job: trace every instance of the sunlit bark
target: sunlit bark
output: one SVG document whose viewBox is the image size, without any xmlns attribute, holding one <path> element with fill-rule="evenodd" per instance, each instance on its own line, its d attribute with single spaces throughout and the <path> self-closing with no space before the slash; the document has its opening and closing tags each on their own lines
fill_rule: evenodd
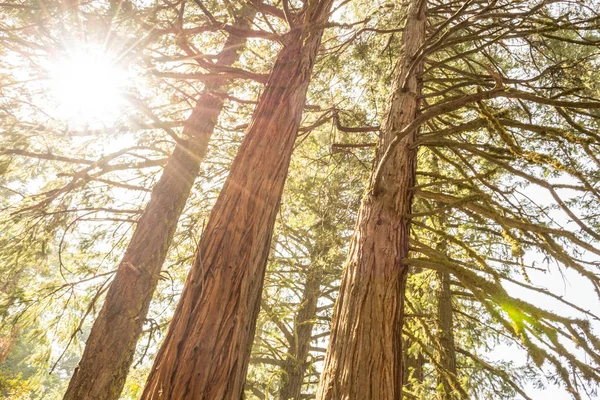
<svg viewBox="0 0 600 400">
<path fill-rule="evenodd" d="M 411 190 L 415 181 L 416 151 L 412 146 L 416 133 L 412 131 L 394 148 L 379 172 L 374 172 L 371 179 L 371 187 L 364 197 L 334 313 L 331 338 L 317 396 L 318 400 L 373 399 L 398 399 L 402 397 L 403 371 L 402 334 L 404 293 L 408 268 L 403 262 L 409 251 L 409 222 L 404 216 L 410 213 L 412 198 Z M 426 22 L 425 0 L 411 0 L 407 12 L 407 20 L 402 39 L 402 52 L 397 65 L 392 92 L 381 129 L 382 134 L 375 162 L 377 166 L 391 142 L 402 129 L 415 120 L 418 112 L 421 86 L 422 63 L 413 64 L 415 57 L 425 40 Z"/>
<path fill-rule="evenodd" d="M 283 48 L 279 54 L 228 177 L 210 216 L 198 246 L 196 257 L 166 337 L 156 358 L 144 391 L 142 399 L 241 399 L 260 301 L 266 265 L 275 219 L 301 118 L 311 74 L 320 44 L 323 24 L 327 19 L 332 0 L 310 1 L 299 22 L 286 36 Z"/>
<path fill-rule="evenodd" d="M 123 388 L 153 295 L 159 279 L 159 274 L 176 230 L 177 224 L 199 170 L 200 163 L 205 157 L 209 141 L 223 106 L 223 97 L 217 93 L 227 86 L 227 80 L 220 78 L 207 83 L 184 127 L 185 145 L 178 145 L 169 158 L 161 177 L 153 189 L 150 200 L 137 224 L 136 229 L 109 289 L 103 305 L 93 325 L 81 360 L 75 370 L 63 399 L 67 400 L 98 399 L 118 399 Z M 216 63 L 225 66 L 231 65 L 238 59 L 240 51 L 244 46 L 247 39 L 230 34 Z M 254 16 L 254 11 L 249 10 L 237 23 L 242 27 L 248 27 Z"/>
</svg>

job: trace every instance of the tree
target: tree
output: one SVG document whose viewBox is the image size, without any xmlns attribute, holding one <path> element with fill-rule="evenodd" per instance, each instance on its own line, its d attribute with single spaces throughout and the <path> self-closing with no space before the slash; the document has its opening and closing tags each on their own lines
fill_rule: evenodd
<svg viewBox="0 0 600 400">
<path fill-rule="evenodd" d="M 388 245 L 405 259 L 395 260 L 390 285 L 408 274 L 405 292 L 389 289 L 389 302 L 370 295 L 374 276 L 348 268 L 337 310 L 333 347 L 356 355 L 360 365 L 377 366 L 384 353 L 389 369 L 373 369 L 396 378 L 393 396 L 426 400 L 477 398 L 537 398 L 529 389 L 557 383 L 577 398 L 594 398 L 598 380 L 598 316 L 589 303 L 564 292 L 558 273 L 581 294 L 598 290 L 598 123 L 598 2 L 577 3 L 571 0 L 421 1 L 426 13 L 425 35 L 405 73 L 421 89 L 414 116 L 391 115 L 378 127 L 390 90 L 409 100 L 395 68 L 410 26 L 405 6 L 397 2 L 353 0 L 316 28 L 326 28 L 294 147 L 282 198 L 269 200 L 268 209 L 278 208 L 273 239 L 266 245 L 269 227 L 259 231 L 261 242 L 238 239 L 239 248 L 271 248 L 244 392 L 250 399 L 315 397 L 329 334 L 329 324 L 363 189 L 364 204 L 349 262 L 374 258 L 374 267 L 361 263 L 370 274 L 391 254 L 368 246 L 380 242 L 361 228 L 387 229 L 385 239 L 401 232 L 407 240 Z M 239 364 L 232 382 L 241 384 L 253 316 L 227 325 L 236 305 L 259 308 L 256 292 L 263 268 L 258 264 L 235 264 L 231 273 L 217 264 L 222 260 L 239 262 L 230 254 L 229 238 L 273 216 L 258 212 L 240 222 L 231 203 L 253 206 L 229 181 L 218 204 L 218 225 L 206 222 L 246 130 L 253 132 L 242 148 L 258 136 L 276 147 L 280 134 L 256 134 L 256 127 L 267 124 L 249 118 L 279 49 L 304 28 L 306 12 L 300 1 L 262 3 L 176 0 L 169 2 L 27 2 L 8 0 L 0 10 L 0 280 L 0 313 L 10 350 L 1 374 L 2 384 L 14 396 L 30 390 L 30 397 L 60 398 L 134 230 L 171 154 L 185 146 L 186 121 L 203 90 L 218 80 L 230 82 L 228 92 L 212 92 L 224 102 L 207 154 L 178 223 L 147 312 L 122 398 L 137 399 L 179 298 L 202 230 L 200 253 L 208 251 L 216 262 L 202 275 L 205 258 L 198 256 L 173 326 L 188 324 L 190 341 L 180 328 L 158 370 L 177 357 L 177 345 L 192 355 L 194 342 L 206 344 L 203 355 L 230 338 L 205 329 L 200 318 L 220 319 L 228 333 L 246 329 L 222 358 Z M 67 56 L 98 46 L 130 78 L 116 114 L 88 125 L 84 117 L 57 115 L 51 89 L 56 66 L 80 65 Z M 369 223 L 369 213 L 400 185 L 391 177 L 412 169 L 414 184 L 404 184 L 397 194 L 408 208 L 390 214 L 403 231 Z M 217 65 L 214 58 L 229 35 L 248 37 L 247 49 L 232 66 Z M 88 77 L 104 75 L 85 62 L 79 83 L 101 98 L 104 91 Z M 251 27 L 236 29 L 233 22 L 244 4 L 258 12 Z M 355 378 L 355 388 L 370 370 L 345 363 L 336 370 Z M 234 169 L 236 180 L 265 170 L 258 160 L 242 174 L 238 161 Z M 359 299 L 362 289 L 369 312 L 343 313 Z M 183 358 L 178 371 L 199 367 Z M 366 182 L 374 149 L 378 148 L 370 181 Z M 243 186 L 261 199 L 260 185 Z M 229 283 L 245 289 L 247 297 L 230 290 Z M 391 349 L 370 354 L 373 343 Z M 236 304 L 217 303 L 220 293 Z M 365 335 L 343 335 L 354 327 Z M 255 151 L 237 158 L 244 161 L 260 153 Z M 388 129 L 395 118 L 405 127 Z M 74 85 L 59 79 L 71 94 Z M 18 373 L 31 367 L 31 376 Z"/>
<path fill-rule="evenodd" d="M 45 2 L 42 6 L 33 4 L 2 7 L 3 24 L 3 82 L 11 82 L 3 91 L 2 177 L 3 249 L 2 314 L 12 323 L 24 325 L 40 324 L 35 335 L 28 332 L 29 340 L 37 342 L 39 376 L 47 362 L 51 373 L 65 354 L 76 349 L 77 338 L 87 338 L 87 323 L 101 301 L 114 272 L 109 264 L 118 265 L 118 260 L 112 258 L 129 240 L 129 228 L 138 224 L 137 234 L 131 245 L 135 258 L 143 258 L 155 272 L 141 277 L 148 279 L 118 280 L 117 291 L 106 304 L 110 317 L 107 323 L 104 311 L 95 329 L 84 363 L 94 379 L 73 380 L 73 386 L 91 385 L 116 397 L 125 378 L 142 326 L 152 326 L 146 315 L 154 285 L 170 273 L 158 275 L 184 205 L 223 103 L 228 115 L 233 97 L 227 96 L 225 84 L 243 75 L 243 68 L 229 66 L 237 59 L 258 3 L 241 10 L 234 8 L 217 13 L 219 19 L 223 14 L 238 15 L 232 25 L 208 24 L 190 29 L 187 20 L 197 19 L 199 10 L 183 2 L 174 7 L 106 7 L 96 2 L 81 4 L 79 8 L 61 7 L 59 3 Z M 142 62 L 149 73 L 136 75 L 135 79 L 153 79 L 151 88 L 128 87 L 127 97 L 134 107 L 126 108 L 123 119 L 104 121 L 101 128 L 55 118 L 47 91 L 36 97 L 57 58 L 68 56 L 82 43 L 65 43 L 65 38 L 82 36 L 93 42 L 99 36 L 106 45 L 117 43 L 120 63 L 139 67 Z M 175 83 L 156 78 L 166 66 L 171 70 L 181 58 L 177 48 L 183 48 L 185 57 L 197 60 L 195 70 L 205 72 Z M 174 147 L 174 154 L 150 207 L 141 221 L 137 220 L 153 186 L 156 167 L 162 168 Z M 222 54 L 195 54 L 198 34 L 214 33 L 210 42 L 217 47 L 226 44 Z M 187 213 L 178 231 L 180 243 L 187 224 L 202 216 L 195 207 L 194 219 Z M 107 236 L 119 237 L 99 258 L 96 246 L 102 246 Z M 113 349 L 113 353 L 93 351 L 93 340 Z M 32 73 L 32 80 L 19 78 L 16 71 L 20 68 Z M 220 28 L 237 29 L 228 41 Z M 201 78 L 208 92 L 202 96 L 197 83 Z M 181 133 L 185 115 L 189 110 L 193 114 Z M 170 46 L 176 46 L 163 57 L 155 56 Z M 245 112 L 240 105 L 236 111 L 239 121 Z M 146 297 L 134 302 L 135 290 Z M 132 32 L 137 34 L 134 43 L 128 41 Z M 212 199 L 205 192 L 204 200 L 208 205 Z M 57 358 L 51 351 L 63 351 Z"/>
<path fill-rule="evenodd" d="M 171 398 L 239 398 L 242 394 L 260 299 L 272 232 L 303 108 L 310 78 L 320 44 L 324 24 L 329 16 L 332 0 L 309 3 L 296 15 L 286 9 L 286 14 L 292 30 L 285 36 L 282 49 L 279 54 L 227 179 L 200 239 L 194 262 L 166 337 L 156 358 L 142 397 L 146 399 Z"/>
<path fill-rule="evenodd" d="M 412 197 L 441 202 L 444 208 L 464 209 L 481 229 L 485 219 L 501 227 L 500 237 L 513 248 L 512 256 L 518 259 L 521 251 L 515 231 L 521 232 L 533 246 L 558 256 L 563 264 L 574 268 L 597 286 L 597 277 L 571 257 L 551 236 L 560 238 L 581 251 L 596 252 L 586 241 L 596 236 L 592 229 L 565 204 L 555 190 L 563 185 L 547 183 L 535 176 L 536 172 L 524 173 L 510 166 L 503 158 L 508 153 L 512 162 L 536 164 L 577 177 L 582 191 L 590 190 L 593 177 L 569 168 L 574 159 L 566 155 L 567 161 L 559 161 L 554 154 L 546 154 L 543 148 L 520 144 L 506 131 L 508 126 L 544 134 L 547 129 L 532 122 L 531 108 L 547 111 L 546 106 L 558 108 L 558 115 L 576 125 L 561 109 L 568 108 L 575 113 L 585 108 L 587 115 L 595 115 L 599 102 L 593 97 L 567 97 L 574 89 L 567 83 L 550 78 L 548 87 L 543 73 L 528 79 L 506 77 L 507 69 L 519 77 L 519 63 L 509 64 L 499 57 L 511 58 L 503 40 L 522 39 L 531 51 L 531 63 L 539 68 L 537 55 L 556 62 L 556 57 L 547 56 L 530 37 L 543 28 L 552 40 L 573 43 L 568 32 L 587 32 L 598 14 L 589 9 L 564 24 L 556 23 L 567 15 L 556 17 L 548 2 L 477 5 L 466 3 L 454 6 L 433 2 L 416 1 L 409 4 L 403 36 L 403 47 L 390 104 L 382 125 L 382 135 L 369 190 L 364 198 L 334 317 L 331 340 L 317 398 L 396 398 L 401 396 L 403 361 L 399 328 L 403 322 L 402 306 L 407 265 L 453 274 L 479 299 L 493 318 L 524 344 L 539 368 L 547 359 L 574 398 L 581 396 L 557 357 L 566 359 L 579 380 L 588 382 L 597 380 L 589 365 L 571 356 L 556 338 L 554 331 L 576 332 L 577 339 L 586 343 L 584 352 L 590 356 L 597 340 L 585 321 L 556 315 L 508 294 L 501 282 L 505 280 L 535 292 L 535 287 L 518 281 L 488 264 L 483 269 L 489 280 L 460 262 L 419 241 L 410 246 L 408 238 L 383 246 L 387 239 L 408 231 L 410 223 L 424 214 L 411 214 Z M 551 228 L 518 205 L 506 198 L 507 191 L 480 176 L 474 160 L 459 154 L 458 148 L 492 162 L 502 170 L 548 189 L 559 208 L 582 230 L 576 233 L 563 229 Z M 443 159 L 464 173 L 456 188 L 469 187 L 474 199 L 447 194 L 439 195 L 414 185 L 416 172 L 413 152 L 423 141 L 414 137 L 418 127 L 432 130 L 426 135 L 440 148 L 450 149 L 458 159 Z M 461 140 L 476 139 L 464 146 L 462 140 L 444 142 L 443 136 L 478 130 L 473 121 L 453 128 L 457 111 L 475 104 L 483 116 L 481 120 L 506 147 L 492 149 L 476 140 L 477 136 L 460 136 Z M 513 118 L 529 114 L 530 124 L 510 120 L 503 124 L 489 104 L 510 104 Z M 381 218 L 377 201 L 398 192 L 403 191 L 399 199 L 387 203 L 392 209 L 393 218 Z M 388 129 L 390 115 L 400 119 L 402 125 Z M 416 87 L 420 78 L 427 82 L 422 94 Z M 593 152 L 584 147 L 574 152 L 587 154 L 594 160 Z M 407 103 L 412 106 L 397 112 L 389 111 Z M 479 180 L 490 193 L 484 193 L 475 185 Z M 487 90 L 481 89 L 483 75 L 488 77 Z M 435 185 L 445 185 L 453 181 L 445 177 Z M 584 40 L 575 42 L 585 47 L 595 45 Z M 513 101 L 493 103 L 494 98 L 505 98 Z M 571 13 L 572 9 L 566 4 L 560 12 Z M 549 350 L 542 350 L 537 341 L 547 344 Z M 526 13 L 518 11 L 523 7 L 534 7 Z M 422 61 L 428 66 L 424 73 L 420 68 Z M 479 22 L 471 26 L 469 15 Z M 542 291 L 547 296 L 559 298 L 551 292 Z M 595 318 L 579 307 L 579 313 Z M 578 140 L 561 136 L 572 144 Z M 415 40 L 415 28 L 422 25 Z M 476 44 L 472 50 L 462 44 Z M 420 110 L 418 98 L 425 100 Z M 531 18 L 537 12 L 542 19 Z M 437 78 L 438 69 L 445 77 Z M 419 19 L 419 12 L 429 15 Z M 534 139 L 522 130 L 521 135 Z M 416 256 L 408 257 L 411 249 Z M 426 22 L 431 24 L 426 34 Z M 484 201 L 486 206 L 474 205 Z"/>
<path fill-rule="evenodd" d="M 388 108 L 381 126 L 381 135 L 375 165 L 386 161 L 382 169 L 376 169 L 371 177 L 369 191 L 364 195 L 336 306 L 329 346 L 317 396 L 318 399 L 376 398 L 381 399 L 401 398 L 403 383 L 401 333 L 404 312 L 403 295 L 407 273 L 403 260 L 408 257 L 409 237 L 409 225 L 404 216 L 410 213 L 412 194 L 410 190 L 415 183 L 415 151 L 412 147 L 416 137 L 414 132 L 409 132 L 396 147 L 391 148 L 398 136 L 417 116 L 421 91 L 420 77 L 422 64 L 417 55 L 425 40 L 426 8 L 422 1 L 411 1 L 407 10 L 402 39 L 402 53 L 398 61 Z"/>
<path fill-rule="evenodd" d="M 93 398 L 98 399 L 117 399 L 121 393 L 134 353 L 160 273 L 182 212 L 199 169 L 200 162 L 204 159 L 210 138 L 225 100 L 220 92 L 228 85 L 226 78 L 219 78 L 207 83 L 184 127 L 182 139 L 168 160 L 160 179 L 154 187 L 150 200 L 138 222 L 135 231 L 108 291 L 101 310 L 95 320 L 81 360 L 75 370 L 64 398 L 69 399 Z M 230 34 L 216 60 L 216 67 L 230 67 L 237 59 L 246 39 L 241 36 Z M 256 11 L 253 7 L 249 6 L 242 10 L 233 27 L 241 30 L 248 29 Z"/>
</svg>

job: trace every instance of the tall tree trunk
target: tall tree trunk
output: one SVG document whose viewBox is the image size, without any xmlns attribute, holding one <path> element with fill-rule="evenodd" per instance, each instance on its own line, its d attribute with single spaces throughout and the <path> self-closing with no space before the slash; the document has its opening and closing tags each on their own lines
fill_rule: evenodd
<svg viewBox="0 0 600 400">
<path fill-rule="evenodd" d="M 451 382 L 456 381 L 457 372 L 456 365 L 456 356 L 453 329 L 453 314 L 451 288 L 450 286 L 451 278 L 450 273 L 437 271 L 438 288 L 436 294 L 437 300 L 438 338 L 439 342 L 438 355 L 438 362 L 443 370 L 439 372 L 439 380 L 442 385 L 442 400 L 452 400 L 456 398 Z"/>
<path fill-rule="evenodd" d="M 142 399 L 190 399 L 239 400 L 242 395 L 260 301 L 266 264 L 275 220 L 293 148 L 300 122 L 310 78 L 322 36 L 322 27 L 328 16 L 332 0 L 309 1 L 302 21 L 285 36 L 283 48 L 279 54 L 228 177 L 211 214 L 199 243 L 195 259 L 166 337 L 157 355 L 143 394 Z"/>
<path fill-rule="evenodd" d="M 453 386 L 459 384 L 457 377 L 456 358 L 453 325 L 453 310 L 451 288 L 451 275 L 446 272 L 438 271 L 436 274 L 437 288 L 436 292 L 437 308 L 437 337 L 436 356 L 439 368 L 438 375 L 438 382 L 441 387 L 441 400 L 452 400 L 457 398 Z M 443 203 L 436 203 L 436 207 L 441 210 L 433 219 L 439 230 L 443 232 L 447 231 L 447 216 Z M 446 237 L 440 236 L 436 246 L 436 250 L 443 254 L 448 255 L 448 245 Z M 436 174 L 440 174 L 438 159 L 434 154 L 431 162 L 432 172 Z"/>
<path fill-rule="evenodd" d="M 122 391 L 158 280 L 160 272 L 177 227 L 178 221 L 199 171 L 199 165 L 205 156 L 209 141 L 223 106 L 223 97 L 217 94 L 229 84 L 227 79 L 217 79 L 206 85 L 184 127 L 183 134 L 186 146 L 177 145 L 170 157 L 159 180 L 153 189 L 150 200 L 137 224 L 134 233 L 109 289 L 101 310 L 92 327 L 82 358 L 74 372 L 65 395 L 64 400 L 103 399 L 117 399 Z M 238 59 L 240 50 L 245 46 L 246 38 L 230 35 L 227 39 L 217 61 L 219 65 L 230 66 Z M 240 28 L 248 28 L 256 12 L 249 6 L 235 24 Z"/>
<path fill-rule="evenodd" d="M 312 339 L 312 332 L 317 311 L 317 304 L 320 294 L 320 285 L 323 274 L 322 268 L 319 266 L 310 270 L 305 283 L 300 307 L 295 317 L 294 326 L 294 337 L 295 343 L 291 343 L 291 351 L 285 361 L 283 384 L 280 389 L 280 400 L 298 400 L 300 399 L 304 377 L 307 366 L 307 359 Z"/>
<path fill-rule="evenodd" d="M 371 190 L 364 195 L 335 311 L 329 346 L 317 396 L 319 400 L 375 399 L 382 400 L 402 398 L 403 372 L 402 334 L 404 295 L 408 268 L 403 261 L 409 254 L 409 222 L 404 216 L 410 213 L 412 198 L 411 189 L 415 182 L 416 150 L 412 147 L 417 132 L 413 132 L 401 140 L 382 167 L 379 183 L 376 171 L 371 176 Z M 392 92 L 382 126 L 382 135 L 374 165 L 379 164 L 390 143 L 401 129 L 413 120 L 418 113 L 421 88 L 422 62 L 412 65 L 416 54 L 425 41 L 426 31 L 426 6 L 424 0 L 410 0 L 407 12 L 407 20 L 402 39 L 402 53 L 398 62 Z"/>
<path fill-rule="evenodd" d="M 423 352 L 419 351 L 416 355 L 410 356 L 406 350 L 403 353 L 403 386 L 406 390 L 411 391 L 415 389 L 412 383 L 415 381 L 421 384 L 424 382 L 424 369 L 425 359 Z M 404 344 L 405 350 L 410 347 L 410 343 L 407 339 Z"/>
</svg>

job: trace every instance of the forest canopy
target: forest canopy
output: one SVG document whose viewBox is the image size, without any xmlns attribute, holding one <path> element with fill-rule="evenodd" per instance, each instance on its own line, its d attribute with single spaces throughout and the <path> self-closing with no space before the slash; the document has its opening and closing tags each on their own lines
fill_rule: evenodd
<svg viewBox="0 0 600 400">
<path fill-rule="evenodd" d="M 597 399 L 600 382 L 600 17 L 600 0 L 3 0 L 0 9 L 0 397 L 14 399 L 252 399 L 256 400 L 469 399 Z"/>
</svg>

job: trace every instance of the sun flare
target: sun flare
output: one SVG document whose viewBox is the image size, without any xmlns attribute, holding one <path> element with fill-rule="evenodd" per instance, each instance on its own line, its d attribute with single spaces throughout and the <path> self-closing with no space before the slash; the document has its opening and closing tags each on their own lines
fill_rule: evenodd
<svg viewBox="0 0 600 400">
<path fill-rule="evenodd" d="M 66 56 L 56 60 L 49 70 L 50 90 L 59 117 L 75 123 L 105 123 L 117 117 L 123 105 L 123 99 L 122 92 L 128 80 L 125 71 L 117 65 L 114 57 L 100 49 L 85 49 L 70 53 Z"/>
</svg>

